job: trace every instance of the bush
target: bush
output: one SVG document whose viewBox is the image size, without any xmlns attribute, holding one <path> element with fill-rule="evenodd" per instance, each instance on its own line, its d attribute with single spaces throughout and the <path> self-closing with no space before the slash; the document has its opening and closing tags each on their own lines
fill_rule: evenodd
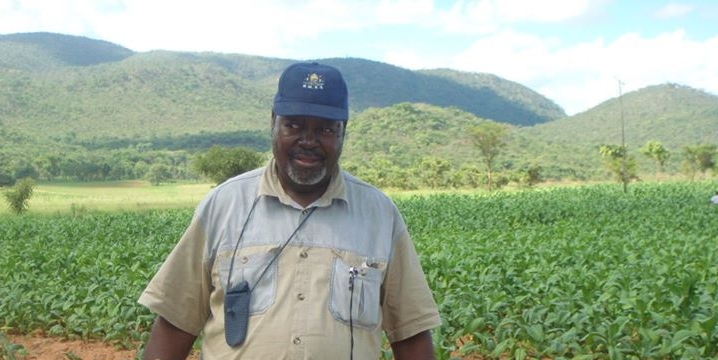
<svg viewBox="0 0 718 360">
<path fill-rule="evenodd" d="M 18 181 L 11 190 L 7 191 L 4 195 L 8 203 L 10 210 L 16 214 L 20 214 L 28 210 L 29 204 L 28 205 L 29 200 L 32 195 L 35 185 L 35 181 L 31 178 L 25 178 Z"/>
</svg>

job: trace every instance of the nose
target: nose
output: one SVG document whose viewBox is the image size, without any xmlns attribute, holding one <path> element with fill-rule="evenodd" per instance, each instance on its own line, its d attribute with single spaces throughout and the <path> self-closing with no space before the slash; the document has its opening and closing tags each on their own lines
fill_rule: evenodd
<svg viewBox="0 0 718 360">
<path fill-rule="evenodd" d="M 305 127 L 301 132 L 299 140 L 300 144 L 309 145 L 313 145 L 317 143 L 319 138 L 317 133 L 315 129 L 311 127 Z"/>
</svg>

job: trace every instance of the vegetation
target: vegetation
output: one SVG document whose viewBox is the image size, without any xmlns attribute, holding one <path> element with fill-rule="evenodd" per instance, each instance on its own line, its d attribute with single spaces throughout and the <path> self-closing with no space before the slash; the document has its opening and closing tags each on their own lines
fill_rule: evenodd
<svg viewBox="0 0 718 360">
<path fill-rule="evenodd" d="M 662 173 L 666 162 L 670 157 L 671 154 L 669 150 L 663 146 L 661 142 L 653 140 L 647 142 L 644 146 L 639 149 L 641 153 L 655 161 L 657 166 L 657 172 L 658 174 Z"/>
<path fill-rule="evenodd" d="M 25 178 L 18 181 L 12 189 L 5 192 L 4 195 L 11 211 L 16 214 L 20 214 L 26 212 L 29 206 L 29 199 L 31 198 L 35 185 L 35 181 L 31 178 Z"/>
<path fill-rule="evenodd" d="M 207 152 L 196 157 L 194 161 L 193 165 L 197 172 L 210 179 L 217 184 L 221 183 L 230 178 L 256 168 L 260 166 L 265 160 L 261 155 L 250 149 L 244 148 L 226 148 L 218 146 L 213 146 Z"/>
<path fill-rule="evenodd" d="M 15 344 L 10 341 L 1 331 L 0 334 L 0 359 L 5 360 L 17 360 L 24 359 L 27 354 L 27 352 L 22 345 Z"/>
<path fill-rule="evenodd" d="M 0 35 L 0 106 L 4 110 L 0 125 L 0 186 L 8 186 L 27 176 L 42 181 L 84 181 L 142 179 L 158 182 L 196 179 L 199 175 L 189 165 L 213 145 L 250 148 L 261 154 L 269 151 L 269 111 L 278 73 L 292 60 L 230 54 L 153 51 L 139 54 L 109 43 L 78 37 L 41 33 Z M 362 59 L 322 59 L 344 70 L 351 89 L 352 114 L 343 159 L 344 167 L 380 186 L 403 188 L 472 187 L 488 185 L 488 172 L 476 165 L 479 154 L 469 135 L 471 127 L 490 120 L 510 127 L 507 144 L 492 169 L 492 186 L 515 182 L 525 184 L 530 172 L 545 180 L 605 180 L 614 174 L 605 171 L 595 149 L 602 144 L 616 143 L 618 107 L 616 98 L 567 119 L 562 110 L 549 100 L 527 88 L 489 74 L 464 73 L 445 69 L 413 71 Z M 678 174 L 710 176 L 709 168 L 701 168 L 686 147 L 718 143 L 715 132 L 707 132 L 718 120 L 718 96 L 679 85 L 665 83 L 623 95 L 628 156 L 635 158 L 638 176 L 674 177 Z M 650 141 L 658 141 L 666 152 L 676 154 L 659 163 L 659 175 L 655 170 L 658 159 L 639 155 L 640 147 Z"/>
<path fill-rule="evenodd" d="M 628 183 L 632 180 L 637 179 L 636 169 L 637 167 L 635 159 L 627 154 L 627 149 L 625 146 L 613 145 L 603 145 L 599 148 L 599 152 L 603 158 L 606 168 L 613 173 L 617 181 L 619 181 L 623 186 L 624 192 L 626 192 Z"/>
<path fill-rule="evenodd" d="M 506 146 L 506 139 L 508 132 L 508 128 L 501 124 L 490 122 L 486 122 L 471 128 L 470 132 L 474 141 L 475 146 L 477 147 L 482 158 L 487 171 L 487 178 L 488 190 L 492 191 L 492 176 L 494 167 L 494 163 L 496 158 Z"/>
<path fill-rule="evenodd" d="M 709 182 L 637 184 L 626 194 L 616 185 L 599 185 L 484 194 L 442 194 L 394 197 L 408 225 L 443 318 L 443 325 L 433 333 L 440 360 L 460 356 L 525 359 L 562 358 L 588 359 L 619 358 L 712 358 L 718 356 L 717 269 L 714 250 L 718 244 L 718 208 L 706 203 L 716 185 Z M 49 335 L 77 339 L 99 339 L 129 348 L 138 348 L 147 335 L 154 316 L 135 301 L 172 248 L 193 214 L 190 206 L 181 209 L 14 216 L 0 216 L 0 267 L 15 269 L 0 273 L 0 329 L 28 334 L 40 330 Z"/>
<path fill-rule="evenodd" d="M 697 145 L 683 147 L 684 158 L 683 167 L 687 173 L 689 173 L 692 179 L 696 172 L 701 172 L 704 179 L 708 170 L 715 170 L 716 162 L 715 158 L 718 153 L 718 146 L 714 144 L 699 144 Z"/>
</svg>

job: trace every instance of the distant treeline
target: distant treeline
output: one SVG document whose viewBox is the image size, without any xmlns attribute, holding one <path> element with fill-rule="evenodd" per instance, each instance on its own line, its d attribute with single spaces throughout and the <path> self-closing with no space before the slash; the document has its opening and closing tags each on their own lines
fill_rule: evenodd
<svg viewBox="0 0 718 360">
<path fill-rule="evenodd" d="M 257 130 L 240 130 L 242 131 L 224 132 L 201 132 L 197 134 L 187 134 L 176 136 L 164 135 L 166 136 L 153 136 L 147 139 L 117 138 L 94 138 L 89 140 L 57 139 L 81 146 L 89 150 L 108 149 L 119 149 L 137 147 L 141 147 L 153 150 L 186 150 L 192 152 L 207 149 L 214 145 L 230 147 L 235 147 L 239 146 L 249 148 L 259 152 L 264 152 L 270 150 L 270 141 L 268 133 Z"/>
</svg>

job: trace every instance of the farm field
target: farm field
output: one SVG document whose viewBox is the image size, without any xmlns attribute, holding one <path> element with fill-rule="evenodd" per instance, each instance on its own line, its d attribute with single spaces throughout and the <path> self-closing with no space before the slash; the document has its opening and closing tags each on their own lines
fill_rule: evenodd
<svg viewBox="0 0 718 360">
<path fill-rule="evenodd" d="M 438 358 L 589 359 L 706 359 L 718 357 L 718 230 L 718 207 L 707 203 L 718 184 L 707 182 L 632 183 L 626 195 L 618 184 L 547 188 L 510 192 L 396 196 L 396 202 L 405 217 L 445 323 L 433 332 Z M 146 338 L 153 316 L 135 302 L 137 297 L 184 230 L 192 214 L 192 205 L 175 208 L 129 210 L 31 213 L 21 216 L 0 214 L 0 332 L 8 334 L 40 333 L 53 337 L 84 340 L 98 340 L 135 351 Z"/>
</svg>

